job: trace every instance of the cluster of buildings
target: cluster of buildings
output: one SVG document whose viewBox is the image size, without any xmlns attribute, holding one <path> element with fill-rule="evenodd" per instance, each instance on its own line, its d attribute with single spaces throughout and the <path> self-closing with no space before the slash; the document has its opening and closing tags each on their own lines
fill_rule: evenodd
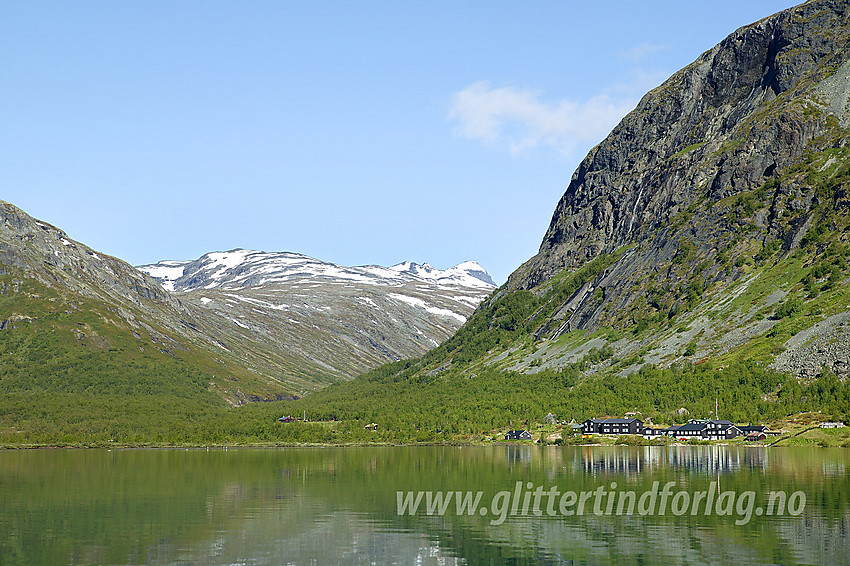
<svg viewBox="0 0 850 566">
<path fill-rule="evenodd" d="M 745 436 L 747 441 L 763 441 L 769 436 L 778 436 L 779 432 L 770 430 L 766 425 L 739 425 L 728 420 L 716 419 L 693 419 L 685 424 L 666 427 L 655 427 L 645 423 L 638 417 L 628 417 L 626 418 L 606 418 L 588 419 L 581 424 L 572 425 L 574 434 L 633 435 L 640 435 L 647 439 L 665 436 L 677 440 L 727 440 Z M 532 435 L 526 430 L 510 430 L 505 435 L 505 440 L 532 440 Z"/>
<path fill-rule="evenodd" d="M 584 434 L 597 434 L 616 435 L 621 434 L 640 435 L 648 439 L 663 436 L 671 437 L 676 440 L 725 440 L 745 436 L 747 441 L 758 441 L 765 440 L 767 436 L 780 434 L 775 431 L 770 431 L 766 425 L 737 425 L 728 420 L 714 419 L 692 419 L 688 423 L 664 428 L 645 425 L 639 418 L 632 418 L 614 418 L 588 419 L 580 425 L 574 425 Z"/>
</svg>

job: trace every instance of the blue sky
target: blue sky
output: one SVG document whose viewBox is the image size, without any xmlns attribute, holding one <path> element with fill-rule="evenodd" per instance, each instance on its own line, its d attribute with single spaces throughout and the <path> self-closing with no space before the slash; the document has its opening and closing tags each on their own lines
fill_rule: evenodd
<svg viewBox="0 0 850 566">
<path fill-rule="evenodd" d="M 208 251 L 242 248 L 298 252 L 345 265 L 392 264 L 409 259 L 443 268 L 471 259 L 479 261 L 499 283 L 536 252 L 555 206 L 579 161 L 645 93 L 739 27 L 795 4 L 787 1 L 637 2 L 393 1 L 335 2 L 97 1 L 49 2 L 8 0 L 0 4 L 0 197 L 67 231 L 72 238 L 137 265 L 164 259 L 193 259 Z"/>
</svg>

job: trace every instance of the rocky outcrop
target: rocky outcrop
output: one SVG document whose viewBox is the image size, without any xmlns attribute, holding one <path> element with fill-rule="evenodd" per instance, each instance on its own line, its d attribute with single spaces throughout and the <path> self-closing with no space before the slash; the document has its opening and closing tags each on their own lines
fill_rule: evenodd
<svg viewBox="0 0 850 566">
<path fill-rule="evenodd" d="M 158 304 L 165 308 L 181 310 L 181 306 L 155 279 L 140 272 L 125 262 L 101 253 L 69 238 L 65 232 L 47 223 L 35 219 L 8 202 L 0 201 L 0 267 L 18 270 L 22 275 L 35 279 L 48 286 L 60 286 L 86 297 L 123 303 L 128 301 L 139 307 L 150 308 L 152 304 Z"/>
<path fill-rule="evenodd" d="M 850 81 L 829 81 L 837 74 L 846 75 L 850 50 L 850 10 L 845 0 L 815 0 L 740 29 L 647 95 L 629 115 L 582 161 L 556 208 L 538 254 L 510 277 L 511 288 L 534 288 L 566 268 L 577 266 L 603 252 L 610 252 L 628 243 L 657 239 L 642 260 L 649 261 L 666 243 L 660 229 L 700 198 L 715 201 L 759 187 L 798 161 L 823 136 L 833 137 L 834 116 L 845 124 L 849 117 L 847 103 Z M 700 218 L 694 224 L 708 224 L 722 219 Z"/>
<path fill-rule="evenodd" d="M 784 345 L 786 349 L 776 357 L 772 365 L 775 369 L 806 378 L 814 378 L 826 368 L 843 378 L 850 376 L 850 312 L 843 312 L 829 317 L 798 333 L 788 340 Z"/>
<path fill-rule="evenodd" d="M 787 252 L 796 247 L 812 224 L 811 210 L 819 203 L 814 186 L 805 178 L 789 178 L 789 174 L 815 152 L 849 146 L 846 127 L 850 117 L 850 31 L 850 4 L 845 0 L 815 0 L 741 28 L 643 98 L 638 105 L 580 164 L 554 213 L 538 253 L 511 275 L 505 291 L 527 288 L 542 296 L 558 273 L 578 267 L 601 254 L 629 248 L 616 263 L 568 300 L 545 330 L 594 329 L 606 323 L 627 324 L 616 318 L 638 302 L 651 300 L 648 281 L 657 287 L 672 288 L 694 282 L 695 270 L 702 259 L 710 263 L 700 269 L 699 288 L 740 278 L 740 266 L 718 267 L 716 255 L 720 249 L 735 252 L 736 237 L 745 230 L 748 238 L 766 243 L 776 239 Z M 733 197 L 752 198 L 752 210 L 738 210 Z M 682 297 L 673 293 L 663 308 L 675 310 Z M 671 264 L 679 259 L 685 269 Z"/>
</svg>

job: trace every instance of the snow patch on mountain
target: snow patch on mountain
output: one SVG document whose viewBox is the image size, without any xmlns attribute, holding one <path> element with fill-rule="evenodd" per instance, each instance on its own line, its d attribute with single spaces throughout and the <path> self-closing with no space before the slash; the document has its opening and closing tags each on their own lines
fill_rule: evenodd
<svg viewBox="0 0 850 566">
<path fill-rule="evenodd" d="M 410 282 L 428 283 L 448 288 L 461 287 L 483 290 L 493 289 L 496 285 L 484 268 L 474 261 L 467 261 L 445 270 L 439 270 L 426 263 L 405 262 L 389 267 L 373 265 L 348 267 L 326 262 L 301 254 L 286 252 L 266 252 L 238 249 L 225 252 L 211 252 L 194 261 L 179 261 L 167 260 L 137 268 L 157 279 L 168 289 L 174 291 L 189 291 L 195 289 L 226 289 L 233 290 L 251 287 L 255 288 L 274 283 L 300 281 L 316 284 L 337 283 L 356 283 L 386 286 L 401 286 Z"/>
<path fill-rule="evenodd" d="M 170 291 L 175 291 L 174 282 L 182 277 L 185 267 L 191 263 L 190 261 L 180 261 L 166 260 L 154 264 L 140 267 L 139 269 L 152 277 L 159 280 L 163 287 Z"/>
<path fill-rule="evenodd" d="M 392 293 L 389 293 L 388 296 L 396 300 L 401 301 L 424 310 L 427 312 L 440 316 L 446 316 L 454 318 L 460 321 L 462 324 L 466 322 L 466 317 L 450 310 L 433 306 L 421 299 L 414 297 Z"/>
</svg>

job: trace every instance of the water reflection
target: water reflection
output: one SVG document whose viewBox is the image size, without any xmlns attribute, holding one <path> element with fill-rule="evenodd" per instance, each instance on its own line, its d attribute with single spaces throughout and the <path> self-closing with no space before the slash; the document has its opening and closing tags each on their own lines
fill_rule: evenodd
<svg viewBox="0 0 850 566">
<path fill-rule="evenodd" d="M 850 486 L 847 479 L 848 451 L 837 449 L 773 449 L 706 446 L 686 447 L 566 447 L 496 446 L 487 448 L 453 447 L 179 451 L 155 450 L 108 451 L 90 450 L 0 452 L 0 564 L 609 564 L 812 564 L 850 564 Z M 700 516 L 547 516 L 510 517 L 502 524 L 492 524 L 492 516 L 463 514 L 398 516 L 396 491 L 484 491 L 484 504 L 499 490 L 511 490 L 517 481 L 584 491 L 614 482 L 640 493 L 656 481 L 674 481 L 680 489 L 701 489 L 720 478 L 724 489 L 765 493 L 772 490 L 804 491 L 809 501 L 801 517 L 754 517 L 747 525 L 735 525 L 734 517 Z"/>
<path fill-rule="evenodd" d="M 769 451 L 760 447 L 745 447 L 741 449 L 731 449 L 721 446 L 652 446 L 631 448 L 611 447 L 588 447 L 573 455 L 572 470 L 588 474 L 640 475 L 660 469 L 681 469 L 700 474 L 727 474 L 743 470 L 762 471 L 767 470 Z"/>
<path fill-rule="evenodd" d="M 535 448 L 531 446 L 515 445 L 504 445 L 505 460 L 506 462 L 513 465 L 527 465 L 531 463 L 533 451 Z"/>
</svg>

